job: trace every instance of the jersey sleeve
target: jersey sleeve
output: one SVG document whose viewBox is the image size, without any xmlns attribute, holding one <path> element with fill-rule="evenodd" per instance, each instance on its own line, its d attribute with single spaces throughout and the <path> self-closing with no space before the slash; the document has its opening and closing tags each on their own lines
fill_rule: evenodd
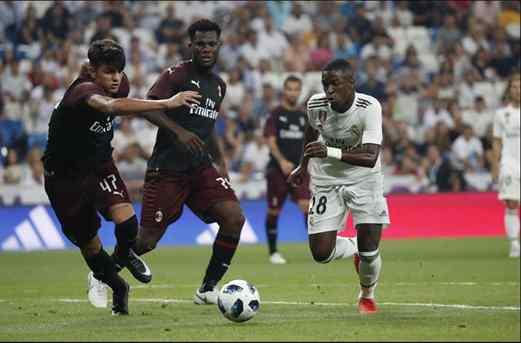
<svg viewBox="0 0 521 343">
<path fill-rule="evenodd" d="M 64 105 L 71 107 L 78 106 L 85 104 L 89 97 L 96 94 L 107 96 L 107 94 L 102 87 L 93 82 L 82 82 L 73 88 L 71 92 L 67 94 L 64 100 Z"/>
<path fill-rule="evenodd" d="M 277 133 L 275 123 L 274 115 L 271 113 L 266 121 L 264 128 L 263 134 L 265 138 L 271 137 L 272 136 L 276 136 Z"/>
<path fill-rule="evenodd" d="M 382 118 L 382 109 L 380 103 L 376 100 L 368 109 L 367 114 L 365 117 L 365 126 L 362 137 L 362 144 L 366 144 L 368 143 L 381 145 L 383 139 Z"/>
<path fill-rule="evenodd" d="M 496 138 L 500 139 L 503 137 L 504 129 L 503 123 L 502 120 L 502 113 L 499 109 L 494 116 L 493 129 L 493 137 Z"/>
<path fill-rule="evenodd" d="M 182 77 L 182 73 L 180 68 L 170 67 L 161 73 L 160 75 L 153 85 L 152 85 L 147 94 L 147 98 L 152 99 L 165 99 L 169 98 L 174 95 L 178 92 L 178 86 L 181 82 Z"/>
</svg>

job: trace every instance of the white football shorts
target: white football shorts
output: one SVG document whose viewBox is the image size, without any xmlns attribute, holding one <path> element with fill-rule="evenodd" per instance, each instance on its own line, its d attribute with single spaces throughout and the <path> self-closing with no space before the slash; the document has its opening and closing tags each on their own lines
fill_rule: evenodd
<svg viewBox="0 0 521 343">
<path fill-rule="evenodd" d="M 499 191 L 498 198 L 501 200 L 515 200 L 520 201 L 520 187 L 521 187 L 519 170 L 516 170 L 516 168 L 502 166 L 500 169 L 499 182 Z"/>
<path fill-rule="evenodd" d="M 390 221 L 389 212 L 386 199 L 383 194 L 383 175 L 373 175 L 356 184 L 350 185 L 320 186 L 313 185 L 313 180 L 311 180 L 311 195 L 308 219 L 308 234 L 313 234 L 330 231 L 340 231 L 344 229 L 349 212 L 352 213 L 354 226 L 361 224 L 383 224 L 384 228 Z"/>
</svg>

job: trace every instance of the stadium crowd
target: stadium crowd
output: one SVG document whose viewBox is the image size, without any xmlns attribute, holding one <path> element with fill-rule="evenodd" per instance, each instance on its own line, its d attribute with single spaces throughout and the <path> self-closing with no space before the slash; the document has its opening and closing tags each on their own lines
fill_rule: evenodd
<svg viewBox="0 0 521 343">
<path fill-rule="evenodd" d="M 207 16 L 223 26 L 223 43 L 217 69 L 228 84 L 227 92 L 217 127 L 234 181 L 240 183 L 263 178 L 270 152 L 263 138 L 262 130 L 268 111 L 278 103 L 282 82 L 289 73 L 303 78 L 302 107 L 311 94 L 322 91 L 319 71 L 331 58 L 345 58 L 355 64 L 358 70 L 357 91 L 379 98 L 383 108 L 384 142 L 382 162 L 385 175 L 412 175 L 419 186 L 415 191 L 473 191 L 472 175 L 490 175 L 492 166 L 492 125 L 495 109 L 502 105 L 502 98 L 508 75 L 519 70 L 520 50 L 520 3 L 516 1 L 421 1 L 73 1 L 1 1 L 0 7 L 0 184 L 42 186 L 43 169 L 40 159 L 45 145 L 51 112 L 70 82 L 77 76 L 90 42 L 107 37 L 117 40 L 125 49 L 127 57 L 126 73 L 131 83 L 131 96 L 143 97 L 162 69 L 188 57 L 186 28 L 195 19 Z M 139 199 L 147 160 L 153 148 L 156 128 L 144 120 L 123 118 L 118 122 L 113 142 L 114 154 L 119 169 L 135 199 Z"/>
</svg>

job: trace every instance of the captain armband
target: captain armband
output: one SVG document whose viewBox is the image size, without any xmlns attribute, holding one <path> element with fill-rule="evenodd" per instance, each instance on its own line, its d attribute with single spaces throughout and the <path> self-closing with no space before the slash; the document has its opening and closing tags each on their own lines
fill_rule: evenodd
<svg viewBox="0 0 521 343">
<path fill-rule="evenodd" d="M 342 151 L 340 148 L 328 147 L 327 148 L 327 157 L 330 157 L 335 158 L 339 160 L 342 160 Z"/>
</svg>

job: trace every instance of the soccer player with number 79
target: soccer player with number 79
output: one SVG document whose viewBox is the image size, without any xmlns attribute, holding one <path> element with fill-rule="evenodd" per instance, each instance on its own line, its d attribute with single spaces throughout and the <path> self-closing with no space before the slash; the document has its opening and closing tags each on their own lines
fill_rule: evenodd
<svg viewBox="0 0 521 343">
<path fill-rule="evenodd" d="M 296 186 L 303 180 L 306 173 L 310 174 L 310 189 L 312 194 L 308 220 L 308 229 L 309 243 L 314 260 L 320 263 L 327 263 L 333 260 L 354 256 L 356 270 L 359 276 L 361 289 L 358 308 L 360 313 L 368 314 L 377 312 L 374 293 L 382 265 L 379 248 L 382 228 L 390 222 L 386 199 L 383 194 L 383 175 L 381 170 L 380 153 L 382 138 L 382 107 L 376 98 L 355 91 L 355 72 L 351 64 L 345 60 L 337 59 L 330 62 L 322 71 L 322 81 L 324 92 L 312 96 L 307 103 L 307 112 L 309 121 L 304 140 L 304 149 L 300 164 L 289 176 L 288 181 Z M 338 231 L 343 230 L 350 210 L 357 233 L 357 237 L 351 238 L 337 236 Z"/>
</svg>

